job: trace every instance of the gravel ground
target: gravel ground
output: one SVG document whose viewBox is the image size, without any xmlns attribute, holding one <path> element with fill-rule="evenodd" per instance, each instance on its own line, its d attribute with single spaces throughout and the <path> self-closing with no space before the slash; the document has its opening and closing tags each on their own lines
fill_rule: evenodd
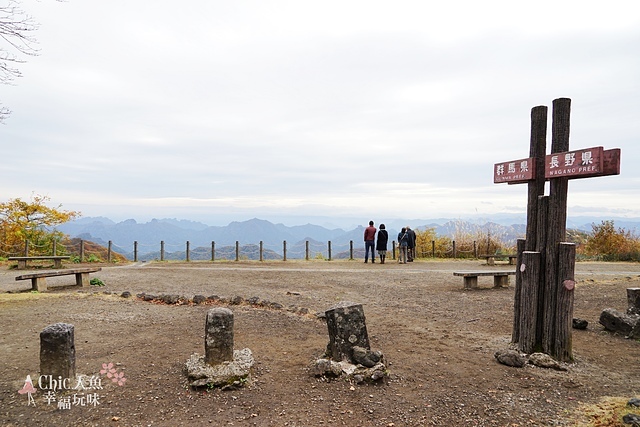
<svg viewBox="0 0 640 427">
<path fill-rule="evenodd" d="M 504 265 L 489 268 L 480 261 L 427 261 L 405 264 L 365 264 L 360 261 L 315 261 L 148 263 L 107 266 L 91 276 L 101 279 L 107 286 L 82 289 L 66 286 L 74 283 L 72 275 L 47 279 L 52 291 L 40 294 L 28 292 L 31 283 L 14 279 L 20 272 L 0 265 L 0 369 L 0 424 L 7 426 L 48 425 L 170 426 L 191 425 L 302 426 L 335 425 L 362 426 L 571 426 L 584 419 L 584 405 L 594 403 L 606 396 L 633 397 L 640 394 L 640 342 L 607 333 L 597 322 L 603 308 L 627 309 L 626 287 L 640 287 L 640 265 L 631 263 L 576 263 L 575 316 L 589 321 L 588 329 L 573 332 L 574 361 L 565 373 L 536 367 L 512 368 L 497 363 L 492 354 L 509 346 L 513 313 L 513 288 L 492 289 L 492 278 L 479 278 L 480 290 L 463 291 L 462 278 L 452 276 L 453 271 L 515 268 Z M 235 349 L 251 348 L 256 361 L 249 383 L 237 390 L 189 390 L 182 368 L 191 354 L 204 352 L 204 320 L 210 305 L 177 304 L 171 305 L 144 301 L 134 296 L 141 293 L 157 295 L 174 294 L 191 298 L 195 295 L 252 298 L 279 304 L 265 307 L 217 302 L 235 311 Z M 326 325 L 314 315 L 344 300 L 363 303 L 372 349 L 383 351 L 389 367 L 389 378 L 378 384 L 354 384 L 343 379 L 329 380 L 312 376 L 309 365 L 324 352 L 328 339 Z M 39 378 L 39 332 L 48 325 L 58 322 L 74 323 L 77 373 L 98 376 L 103 364 L 113 363 L 113 368 L 127 379 L 121 386 L 103 377 L 102 389 L 97 390 L 98 403 L 75 402 L 70 409 L 58 409 L 55 401 L 48 404 L 41 389 L 34 394 L 36 406 L 29 406 L 26 395 L 18 393 L 28 376 Z M 125 290 L 133 295 L 130 299 L 119 296 Z M 72 397 L 76 389 L 57 397 Z"/>
</svg>

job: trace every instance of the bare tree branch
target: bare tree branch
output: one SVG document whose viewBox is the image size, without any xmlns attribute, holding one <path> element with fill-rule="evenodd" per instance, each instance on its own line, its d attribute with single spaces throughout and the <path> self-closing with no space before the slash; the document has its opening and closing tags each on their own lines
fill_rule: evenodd
<svg viewBox="0 0 640 427">
<path fill-rule="evenodd" d="M 19 0 L 8 0 L 6 4 L 0 6 L 0 55 L 0 84 L 9 84 L 16 78 L 21 77 L 21 73 L 16 64 L 25 62 L 20 59 L 18 55 L 23 55 L 34 56 L 38 54 L 37 41 L 31 34 L 37 29 L 37 25 L 31 16 L 25 13 L 20 6 Z M 8 108 L 0 106 L 0 123 L 3 123 L 10 113 Z"/>
</svg>

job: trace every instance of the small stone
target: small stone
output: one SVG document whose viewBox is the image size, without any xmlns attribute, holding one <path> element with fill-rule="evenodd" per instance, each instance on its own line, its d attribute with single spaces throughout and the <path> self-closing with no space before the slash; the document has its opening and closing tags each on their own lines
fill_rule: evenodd
<svg viewBox="0 0 640 427">
<path fill-rule="evenodd" d="M 588 325 L 588 321 L 583 319 L 575 318 L 573 319 L 572 320 L 572 326 L 574 329 L 583 330 L 587 329 Z"/>
<path fill-rule="evenodd" d="M 130 298 L 131 296 L 131 292 L 127 291 L 123 291 L 125 292 L 122 292 L 120 296 L 123 298 Z"/>
<path fill-rule="evenodd" d="M 561 365 L 554 359 L 550 355 L 543 353 L 534 353 L 529 356 L 529 363 L 539 367 L 546 368 L 554 369 L 560 371 L 567 371 L 567 368 Z"/>
<path fill-rule="evenodd" d="M 198 305 L 203 303 L 206 301 L 206 297 L 202 295 L 195 295 L 192 300 L 194 304 Z"/>
<path fill-rule="evenodd" d="M 525 366 L 526 362 L 526 358 L 516 351 L 514 350 L 502 350 L 497 352 L 493 355 L 499 363 L 509 366 L 514 367 L 521 368 Z"/>
<path fill-rule="evenodd" d="M 632 398 L 627 402 L 627 406 L 640 407 L 640 399 L 638 398 Z"/>
</svg>

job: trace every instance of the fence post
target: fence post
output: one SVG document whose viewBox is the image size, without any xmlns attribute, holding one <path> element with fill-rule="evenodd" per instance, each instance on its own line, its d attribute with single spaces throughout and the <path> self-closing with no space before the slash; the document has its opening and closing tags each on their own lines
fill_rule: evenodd
<svg viewBox="0 0 640 427">
<path fill-rule="evenodd" d="M 80 242 L 80 262 L 84 262 L 85 257 L 84 250 L 84 240 L 81 239 Z"/>
<path fill-rule="evenodd" d="M 107 262 L 110 263 L 112 262 L 112 242 L 110 239 L 108 242 L 108 243 Z M 55 242 L 54 243 L 55 245 Z"/>
<path fill-rule="evenodd" d="M 165 243 L 166 242 L 162 241 L 160 243 L 161 248 L 160 249 L 160 261 L 164 261 L 165 255 Z"/>
<path fill-rule="evenodd" d="M 260 241 L 259 244 L 259 260 L 262 261 L 263 261 L 263 241 Z"/>
<path fill-rule="evenodd" d="M 26 257 L 30 256 L 28 255 L 29 251 L 29 240 L 25 239 L 25 243 L 24 256 Z"/>
<path fill-rule="evenodd" d="M 213 240 L 211 243 L 211 262 L 214 262 L 215 260 L 215 243 Z"/>
<path fill-rule="evenodd" d="M 138 242 L 136 241 L 134 241 L 134 262 L 137 262 L 138 260 Z"/>
<path fill-rule="evenodd" d="M 283 243 L 283 261 L 286 261 L 287 257 L 286 259 L 286 240 L 284 240 Z"/>
<path fill-rule="evenodd" d="M 189 255 L 190 249 L 190 242 L 188 241 L 186 241 L 186 261 L 189 262 L 190 260 L 190 253 Z"/>
<path fill-rule="evenodd" d="M 328 260 L 331 261 L 332 259 L 332 254 L 331 241 L 328 241 Z"/>
<path fill-rule="evenodd" d="M 235 261 L 239 261 L 239 241 L 236 241 L 235 244 Z"/>
<path fill-rule="evenodd" d="M 436 257 L 435 253 L 436 255 L 435 246 L 435 242 L 436 241 L 432 240 L 432 257 L 434 258 Z"/>
<path fill-rule="evenodd" d="M 308 262 L 309 259 L 309 240 L 305 241 L 305 258 Z"/>
<path fill-rule="evenodd" d="M 395 260 L 396 260 L 396 244 L 395 240 L 393 241 L 392 242 L 392 259 Z"/>
<path fill-rule="evenodd" d="M 452 246 L 453 258 L 456 259 L 456 254 L 457 256 L 456 249 L 456 244 L 455 240 L 452 240 Z"/>
<path fill-rule="evenodd" d="M 478 258 L 477 245 L 477 243 L 474 239 L 473 243 L 474 253 L 474 258 Z"/>
<path fill-rule="evenodd" d="M 354 259 L 353 252 L 353 240 L 350 240 L 350 260 L 353 260 Z"/>
</svg>

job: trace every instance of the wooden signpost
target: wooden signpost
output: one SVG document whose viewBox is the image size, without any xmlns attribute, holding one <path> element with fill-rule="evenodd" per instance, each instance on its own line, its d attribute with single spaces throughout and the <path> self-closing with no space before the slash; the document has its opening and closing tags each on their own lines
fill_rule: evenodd
<svg viewBox="0 0 640 427">
<path fill-rule="evenodd" d="M 620 174 L 620 149 L 605 150 L 602 146 L 572 151 L 569 150 L 570 112 L 571 99 L 561 98 L 553 101 L 552 134 L 551 154 L 546 156 L 547 106 L 534 107 L 531 112 L 531 129 L 529 158 L 494 164 L 494 183 L 528 184 L 526 239 L 518 239 L 518 252 L 512 340 L 524 353 L 544 352 L 561 361 L 572 361 L 572 330 L 574 289 L 575 245 L 565 242 L 568 181 L 572 179 L 616 175 Z M 546 180 L 550 181 L 548 197 L 543 194 Z"/>
</svg>

